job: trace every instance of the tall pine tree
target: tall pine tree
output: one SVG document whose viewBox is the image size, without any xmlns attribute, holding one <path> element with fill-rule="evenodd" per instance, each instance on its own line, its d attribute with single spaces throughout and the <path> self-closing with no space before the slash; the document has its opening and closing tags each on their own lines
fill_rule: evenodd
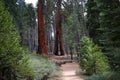
<svg viewBox="0 0 120 80">
<path fill-rule="evenodd" d="M 13 19 L 9 12 L 6 9 L 4 5 L 2 0 L 0 0 L 0 80 L 17 80 L 18 75 L 23 77 L 23 74 L 25 78 L 25 76 L 29 76 L 29 73 L 30 69 L 28 69 L 28 65 L 25 62 L 27 61 L 25 57 L 26 50 L 25 52 L 24 48 L 21 47 L 20 42 L 20 38 L 18 33 L 13 23 Z M 27 75 L 25 74 L 28 73 Z"/>
<path fill-rule="evenodd" d="M 100 43 L 103 48 L 104 52 L 109 53 L 105 55 L 109 56 L 108 57 L 110 61 L 109 61 L 111 65 L 112 69 L 119 70 L 120 70 L 120 61 L 119 63 L 120 57 L 120 50 L 119 52 L 120 44 L 120 4 L 119 0 L 95 0 L 95 1 L 97 4 L 97 6 L 100 12 L 99 15 L 99 20 L 100 26 L 99 31 L 101 31 L 100 37 L 99 40 Z"/>
<path fill-rule="evenodd" d="M 87 3 L 87 29 L 88 27 L 90 37 L 92 38 L 95 43 L 99 43 L 98 39 L 99 39 L 100 30 L 99 32 L 98 30 L 99 26 L 100 28 L 99 19 L 99 8 L 98 10 L 97 5 L 95 1 L 93 0 L 88 0 Z"/>
</svg>

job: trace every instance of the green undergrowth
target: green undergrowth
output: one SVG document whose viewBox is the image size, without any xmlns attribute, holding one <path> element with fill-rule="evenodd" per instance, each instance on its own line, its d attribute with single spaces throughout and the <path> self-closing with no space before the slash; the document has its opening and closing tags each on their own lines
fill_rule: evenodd
<svg viewBox="0 0 120 80">
<path fill-rule="evenodd" d="M 81 41 L 81 48 L 79 54 L 79 59 L 78 57 L 79 63 L 80 65 L 82 70 L 85 74 L 90 75 L 102 73 L 108 71 L 109 67 L 108 62 L 106 56 L 104 56 L 104 52 L 103 54 L 99 46 L 93 43 L 93 41 L 88 38 L 89 37 L 84 36 Z"/>
<path fill-rule="evenodd" d="M 111 72 L 106 72 L 102 74 L 99 74 L 93 75 L 85 79 L 86 80 L 120 80 L 120 72 L 119 72 L 109 71 Z"/>
<path fill-rule="evenodd" d="M 35 76 L 34 79 L 37 80 L 52 80 L 53 77 L 59 75 L 58 73 L 59 73 L 57 70 L 58 68 L 54 62 L 47 57 L 39 55 L 40 54 L 33 54 L 29 55 L 30 57 L 30 66 L 33 68 Z"/>
</svg>

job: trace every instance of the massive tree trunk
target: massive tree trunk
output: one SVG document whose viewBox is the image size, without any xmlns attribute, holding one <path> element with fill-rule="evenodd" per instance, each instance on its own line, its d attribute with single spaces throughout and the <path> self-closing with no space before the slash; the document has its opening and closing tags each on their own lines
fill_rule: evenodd
<svg viewBox="0 0 120 80">
<path fill-rule="evenodd" d="M 61 1 L 63 0 L 58 0 L 57 5 L 56 19 L 56 33 L 55 40 L 54 53 L 56 55 L 65 55 L 64 54 L 63 42 L 62 37 L 62 32 L 61 19 L 61 12 L 60 14 L 61 6 Z M 59 54 L 59 50 L 60 50 L 60 54 Z"/>
<path fill-rule="evenodd" d="M 38 53 L 42 53 L 44 55 L 48 55 L 48 51 L 47 46 L 45 34 L 45 28 L 44 19 L 43 10 L 43 6 L 44 0 L 38 0 Z"/>
</svg>

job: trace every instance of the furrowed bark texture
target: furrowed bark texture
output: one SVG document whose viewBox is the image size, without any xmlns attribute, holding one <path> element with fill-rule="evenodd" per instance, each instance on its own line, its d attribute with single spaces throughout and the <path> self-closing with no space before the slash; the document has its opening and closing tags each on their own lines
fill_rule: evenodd
<svg viewBox="0 0 120 80">
<path fill-rule="evenodd" d="M 61 12 L 60 14 L 61 6 L 61 1 L 63 0 L 58 0 L 57 5 L 56 18 L 56 34 L 55 39 L 54 52 L 55 55 L 60 55 L 64 55 L 64 49 L 62 37 L 62 30 L 61 26 L 62 28 L 61 23 Z M 59 53 L 60 50 L 60 54 Z"/>
<path fill-rule="evenodd" d="M 38 45 L 39 43 L 38 48 L 38 53 L 45 55 L 48 55 L 48 51 L 47 46 L 45 34 L 45 28 L 44 19 L 43 8 L 43 4 L 44 0 L 38 0 Z"/>
</svg>

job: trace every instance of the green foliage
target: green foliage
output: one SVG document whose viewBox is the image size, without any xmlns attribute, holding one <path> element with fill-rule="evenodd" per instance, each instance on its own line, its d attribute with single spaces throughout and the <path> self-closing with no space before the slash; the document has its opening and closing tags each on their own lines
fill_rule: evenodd
<svg viewBox="0 0 120 80">
<path fill-rule="evenodd" d="M 47 80 L 45 79 L 49 80 L 54 76 L 58 74 L 57 68 L 54 62 L 52 62 L 49 58 L 35 54 L 31 54 L 33 55 L 30 55 L 30 67 L 31 65 L 33 69 L 35 74 L 35 80 Z"/>
<path fill-rule="evenodd" d="M 101 32 L 99 40 L 100 45 L 103 49 L 103 50 L 106 54 L 107 58 L 108 57 L 110 64 L 111 69 L 113 70 L 120 71 L 120 61 L 119 63 L 120 55 L 119 57 L 120 53 L 119 49 L 120 47 L 120 14 L 119 16 L 120 10 L 120 4 L 119 0 L 112 0 L 106 1 L 108 0 L 104 1 L 106 0 L 93 0 L 95 1 L 100 12 L 99 15 L 99 20 L 100 26 L 98 30 Z"/>
<path fill-rule="evenodd" d="M 67 45 L 70 47 L 75 47 L 76 46 L 75 42 L 78 29 L 79 25 L 79 24 L 76 19 L 78 17 L 76 16 L 78 15 L 75 14 L 71 15 L 68 17 L 66 23 L 67 21 L 66 26 L 70 26 L 66 28 L 68 29 L 64 31 L 66 32 L 65 33 L 64 36 L 66 40 L 68 40 L 70 41 L 67 41 Z M 63 30 L 64 30 L 64 29 L 63 28 Z"/>
<path fill-rule="evenodd" d="M 24 55 L 22 60 L 18 61 L 21 63 L 17 64 L 13 64 L 13 66 L 16 72 L 15 74 L 19 77 L 17 78 L 21 80 L 22 79 L 24 79 L 30 77 L 35 77 L 34 69 L 31 67 L 29 66 L 31 66 L 29 60 L 31 59 L 28 57 L 28 53 L 27 55 Z"/>
<path fill-rule="evenodd" d="M 120 72 L 115 71 L 117 72 L 115 72 L 111 71 L 113 72 L 109 72 L 103 75 L 108 79 L 106 80 L 119 80 L 120 78 Z"/>
<path fill-rule="evenodd" d="M 66 53 L 78 53 L 79 47 L 80 47 L 79 43 L 81 38 L 81 35 L 86 33 L 86 31 L 87 33 L 86 28 L 83 28 L 87 25 L 85 25 L 86 17 L 84 16 L 85 10 L 84 5 L 86 1 L 84 0 L 68 0 L 63 2 L 64 6 L 62 7 L 64 7 L 62 11 L 63 21 L 63 29 L 62 29 L 64 34 L 63 34 L 65 42 Z"/>
<path fill-rule="evenodd" d="M 108 56 L 109 62 L 111 66 L 111 69 L 114 71 L 120 71 L 120 49 L 118 48 L 111 48 L 112 51 L 106 54 Z"/>
<path fill-rule="evenodd" d="M 29 40 L 34 37 L 31 35 L 35 29 L 36 25 L 36 20 L 35 9 L 32 4 L 27 4 L 23 1 L 25 0 L 13 0 L 11 1 L 7 0 L 3 0 L 4 3 L 6 8 L 7 8 L 9 12 L 13 17 L 13 21 L 16 27 L 20 34 L 21 40 L 21 45 L 28 47 L 30 50 L 31 48 L 30 44 L 31 45 Z M 31 37 L 28 36 L 30 35 Z M 23 2 L 20 2 L 21 1 Z"/>
<path fill-rule="evenodd" d="M 89 77 L 86 79 L 84 80 L 108 80 L 102 75 L 94 75 L 90 77 Z"/>
<path fill-rule="evenodd" d="M 85 36 L 84 36 L 81 41 L 81 49 L 79 55 L 80 55 L 79 59 L 80 65 L 82 68 L 86 73 L 91 75 L 92 74 L 103 73 L 101 72 L 107 71 L 108 67 L 109 69 L 108 65 L 106 57 L 105 57 L 101 51 L 101 49 L 96 45 L 88 38 Z"/>
<path fill-rule="evenodd" d="M 99 30 L 101 32 L 99 40 L 99 42 L 104 48 L 104 50 L 108 52 L 109 51 L 108 48 L 113 47 L 120 47 L 120 37 L 119 33 L 120 35 L 120 29 L 119 31 L 120 27 L 120 20 L 119 16 L 120 18 L 119 12 L 120 14 L 120 7 L 119 0 L 114 0 L 116 1 L 112 0 L 108 1 L 100 0 L 95 0 L 93 1 L 97 4 L 97 8 L 99 11 L 99 21 L 100 25 Z"/>
<path fill-rule="evenodd" d="M 13 22 L 13 19 L 9 12 L 6 10 L 4 5 L 2 1 L 3 0 L 0 0 L 0 78 L 3 78 L 9 80 L 13 80 L 18 77 L 18 75 L 22 76 L 23 77 L 32 76 L 32 74 L 29 70 L 32 70 L 31 69 L 27 64 L 27 60 L 25 56 L 26 52 L 27 53 L 25 49 L 22 47 L 21 46 L 19 43 L 20 43 L 20 38 L 17 31 L 16 31 L 15 27 L 12 22 Z M 30 69 L 28 70 L 25 69 Z M 27 76 L 26 74 L 27 72 Z"/>
<path fill-rule="evenodd" d="M 93 38 L 91 39 L 95 42 L 93 43 L 98 43 L 99 36 L 98 36 L 100 32 L 98 30 L 99 26 L 100 28 L 99 19 L 99 8 L 98 10 L 97 5 L 95 1 L 93 0 L 88 0 L 86 6 L 87 4 L 87 30 L 88 28 L 90 38 Z"/>
<path fill-rule="evenodd" d="M 120 78 L 120 72 L 107 72 L 103 74 L 92 75 L 92 76 L 85 79 L 86 80 L 119 80 Z"/>
<path fill-rule="evenodd" d="M 17 23 L 18 12 L 18 8 L 16 2 L 18 1 L 16 0 L 10 0 L 12 1 L 7 0 L 3 0 L 4 3 L 6 8 L 7 8 L 9 12 L 13 17 L 14 15 L 13 22 Z"/>
<path fill-rule="evenodd" d="M 120 14 L 119 16 L 120 10 L 120 1 L 118 0 L 88 0 L 87 3 L 87 7 L 88 5 L 87 10 L 88 14 L 87 17 L 88 21 L 87 22 L 87 26 L 89 29 L 90 36 L 93 40 L 95 43 L 99 44 L 99 45 L 102 49 L 102 50 L 108 58 L 111 69 L 115 71 L 120 71 L 120 49 L 119 51 L 120 45 Z"/>
</svg>

